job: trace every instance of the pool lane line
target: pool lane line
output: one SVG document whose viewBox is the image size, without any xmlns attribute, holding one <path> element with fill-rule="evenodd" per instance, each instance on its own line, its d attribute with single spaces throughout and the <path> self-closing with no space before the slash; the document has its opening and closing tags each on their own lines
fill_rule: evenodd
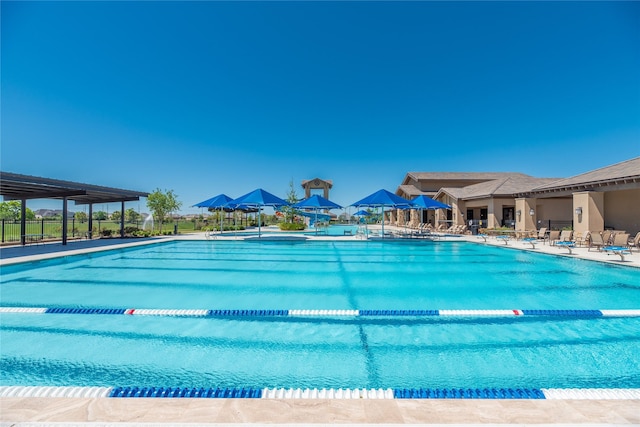
<svg viewBox="0 0 640 427">
<path fill-rule="evenodd" d="M 149 387 L 84 387 L 62 386 L 0 386 L 0 398 L 60 397 L 65 398 L 201 398 L 264 399 L 472 399 L 569 400 L 640 400 L 640 388 L 620 389 L 596 389 L 510 388 L 388 388 L 384 389 L 348 388 L 329 389 L 305 388 L 259 388 L 245 387 L 241 388 Z"/>
<path fill-rule="evenodd" d="M 400 317 L 407 316 L 420 317 L 424 316 L 477 317 L 549 316 L 568 317 L 640 317 L 640 309 L 602 310 L 531 310 L 523 309 L 501 310 L 295 310 L 248 310 L 166 309 L 102 308 L 51 307 L 0 307 L 0 313 L 49 314 L 88 314 L 121 315 L 165 316 L 184 317 L 272 317 L 276 316 L 295 317 L 363 317 L 367 316 L 380 317 Z"/>
</svg>

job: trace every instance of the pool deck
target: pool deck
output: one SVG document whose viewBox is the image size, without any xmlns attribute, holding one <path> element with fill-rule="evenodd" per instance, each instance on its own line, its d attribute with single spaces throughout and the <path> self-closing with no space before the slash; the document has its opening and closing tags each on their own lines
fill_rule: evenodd
<svg viewBox="0 0 640 427">
<path fill-rule="evenodd" d="M 640 424 L 640 400 L 399 400 L 331 400 L 195 399 L 155 399 L 147 398 L 125 399 L 93 398 L 1 398 L 0 403 L 0 420 L 7 425 L 17 425 L 21 422 L 38 423 L 127 423 L 131 425 L 150 423 L 173 425 L 180 423 L 195 423 L 199 425 L 232 424 L 410 424 L 415 425 L 440 424 L 538 425 L 542 424 L 599 425 Z"/>
<path fill-rule="evenodd" d="M 640 425 L 640 400 L 436 400 L 382 400 L 262 399 L 165 399 L 138 398 L 126 399 L 102 398 L 13 398 L 0 398 L 0 427 L 35 425 L 177 425 L 272 424 L 304 425 L 313 424 L 357 424 L 470 425 L 474 424 L 503 425 Z M 66 246 L 56 243 L 41 245 L 3 247 L 0 251 L 0 266 L 29 261 L 178 240 L 207 240 L 203 232 L 169 237 L 142 239 L 108 239 L 71 241 Z M 477 236 L 443 237 L 442 240 L 464 241 L 579 259 L 584 259 L 640 268 L 640 252 L 634 251 L 622 261 L 619 256 L 581 248 L 572 248 L 571 253 L 565 248 L 539 243 L 534 246 L 526 242 L 514 240 L 506 241 L 490 237 L 485 240 Z M 309 240 L 362 240 L 354 236 L 305 236 Z M 285 235 L 265 230 L 264 239 L 283 239 Z M 240 240 L 239 236 L 231 233 L 212 240 Z"/>
</svg>

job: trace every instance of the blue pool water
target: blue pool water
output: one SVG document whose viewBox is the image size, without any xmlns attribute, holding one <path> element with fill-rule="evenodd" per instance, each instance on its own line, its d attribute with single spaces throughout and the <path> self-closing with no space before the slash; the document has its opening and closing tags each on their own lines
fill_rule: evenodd
<svg viewBox="0 0 640 427">
<path fill-rule="evenodd" d="M 258 317 L 201 318 L 61 314 L 1 314 L 0 385 L 126 385 L 219 387 L 540 387 L 557 388 L 580 387 L 640 387 L 640 319 L 532 316 L 505 318 L 459 317 Z M 2 306 L 47 307 L 210 309 L 634 309 L 640 308 L 640 270 L 462 242 L 391 241 L 387 242 L 277 242 L 205 241 L 179 242 L 3 267 L 0 294 Z"/>
</svg>

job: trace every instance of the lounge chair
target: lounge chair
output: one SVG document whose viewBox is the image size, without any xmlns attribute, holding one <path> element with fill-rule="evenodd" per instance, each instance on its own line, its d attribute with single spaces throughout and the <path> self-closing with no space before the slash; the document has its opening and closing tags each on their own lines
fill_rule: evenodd
<svg viewBox="0 0 640 427">
<path fill-rule="evenodd" d="M 590 232 L 591 231 L 586 231 L 583 233 L 577 232 L 574 237 L 574 240 L 577 246 L 587 246 L 589 240 Z"/>
<path fill-rule="evenodd" d="M 612 244 L 611 246 L 621 247 L 628 248 L 629 236 L 629 234 L 625 233 L 618 233 L 614 235 Z"/>
<path fill-rule="evenodd" d="M 631 239 L 628 241 L 628 245 L 630 249 L 630 250 L 635 247 L 637 249 L 636 250 L 640 251 L 640 232 L 638 232 L 633 239 Z"/>
<path fill-rule="evenodd" d="M 521 240 L 525 243 L 531 244 L 532 248 L 533 249 L 537 248 L 534 245 L 538 243 L 538 239 L 535 237 L 527 237 Z"/>
<path fill-rule="evenodd" d="M 571 230 L 562 230 L 559 239 L 559 241 L 564 242 L 568 242 L 572 241 L 572 237 L 573 233 Z"/>
<path fill-rule="evenodd" d="M 547 228 L 545 227 L 543 227 L 539 229 L 536 236 L 538 240 L 545 240 L 547 232 Z"/>
<path fill-rule="evenodd" d="M 602 238 L 605 245 L 609 245 L 611 242 L 611 237 L 613 233 L 611 230 L 606 230 L 602 232 Z"/>
<path fill-rule="evenodd" d="M 560 231 L 556 230 L 551 230 L 547 236 L 550 245 L 554 245 L 555 242 L 559 240 L 560 236 Z"/>
<path fill-rule="evenodd" d="M 591 248 L 594 247 L 598 249 L 598 251 L 601 251 L 604 246 L 606 246 L 603 238 L 601 234 L 597 232 L 594 232 L 590 234 L 589 245 L 588 251 L 591 251 Z"/>
</svg>

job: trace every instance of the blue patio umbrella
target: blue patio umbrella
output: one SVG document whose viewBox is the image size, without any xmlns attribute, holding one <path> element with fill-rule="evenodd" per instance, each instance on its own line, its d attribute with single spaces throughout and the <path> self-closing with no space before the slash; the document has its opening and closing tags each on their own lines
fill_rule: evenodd
<svg viewBox="0 0 640 427">
<path fill-rule="evenodd" d="M 435 200 L 425 195 L 421 195 L 411 200 L 413 202 L 414 206 L 418 208 L 422 211 L 423 210 L 450 209 L 451 209 L 451 206 Z"/>
<path fill-rule="evenodd" d="M 414 206 L 423 209 L 451 209 L 451 206 L 440 202 L 433 199 L 425 195 L 421 195 L 411 200 Z"/>
<path fill-rule="evenodd" d="M 229 202 L 233 200 L 232 198 L 224 194 L 220 194 L 192 206 L 199 207 L 207 208 L 210 210 L 221 210 L 220 223 L 220 232 L 222 235 L 223 225 L 223 219 L 222 210 L 232 210 L 226 206 Z"/>
<path fill-rule="evenodd" d="M 414 205 L 412 202 L 401 197 L 384 189 L 382 189 L 352 204 L 352 206 L 359 207 L 368 207 L 385 209 L 383 207 L 390 207 L 403 209 L 410 208 Z M 382 236 L 384 239 L 384 216 L 382 219 Z"/>
<path fill-rule="evenodd" d="M 359 210 L 352 215 L 355 216 L 359 216 L 361 217 L 359 222 L 364 222 L 364 217 L 372 215 L 371 214 L 371 213 L 367 211 L 363 210 Z"/>
<path fill-rule="evenodd" d="M 342 206 L 339 205 L 321 196 L 317 195 L 314 195 L 297 203 L 293 205 L 294 208 L 305 209 L 311 209 L 315 210 L 316 215 L 314 225 L 317 223 L 317 215 L 318 210 L 323 209 L 329 210 L 330 209 L 342 209 Z M 317 234 L 317 227 L 316 232 Z"/>
<path fill-rule="evenodd" d="M 257 189 L 229 202 L 225 205 L 228 207 L 237 208 L 253 208 L 258 209 L 258 225 L 259 237 L 261 237 L 261 211 L 262 207 L 268 206 L 276 208 L 290 204 L 288 202 L 262 189 Z"/>
<path fill-rule="evenodd" d="M 227 203 L 234 199 L 224 194 L 220 194 L 211 198 L 193 205 L 193 207 L 199 207 L 217 209 L 224 207 Z"/>
</svg>

